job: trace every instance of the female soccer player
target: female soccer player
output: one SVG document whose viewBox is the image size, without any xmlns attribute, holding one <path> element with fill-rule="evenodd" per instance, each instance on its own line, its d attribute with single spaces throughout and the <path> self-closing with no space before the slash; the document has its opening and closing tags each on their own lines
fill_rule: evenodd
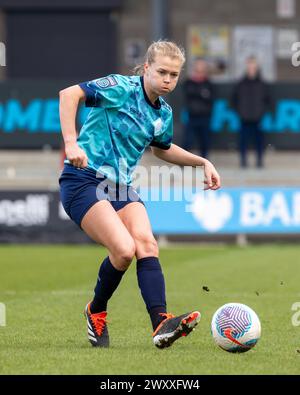
<svg viewBox="0 0 300 395">
<path fill-rule="evenodd" d="M 145 56 L 145 63 L 137 68 L 138 74 L 133 76 L 113 75 L 72 86 L 60 91 L 60 118 L 65 147 L 66 159 L 64 169 L 60 178 L 61 198 L 65 210 L 72 220 L 94 241 L 105 246 L 109 252 L 100 267 L 95 290 L 94 298 L 85 308 L 88 330 L 88 339 L 93 346 L 109 347 L 109 339 L 106 317 L 108 301 L 116 289 L 134 257 L 137 259 L 137 274 L 138 284 L 153 326 L 153 342 L 159 348 L 168 347 L 177 339 L 190 333 L 200 320 L 200 312 L 194 311 L 178 316 L 167 313 L 164 278 L 160 264 L 158 247 L 152 232 L 145 206 L 131 185 L 131 173 L 148 145 L 155 156 L 168 162 L 180 165 L 203 166 L 207 185 L 206 189 L 217 190 L 220 186 L 220 178 L 214 167 L 208 160 L 190 153 L 172 143 L 172 109 L 161 97 L 173 91 L 176 86 L 185 59 L 183 50 L 170 41 L 158 41 L 150 45 Z M 85 100 L 86 107 L 93 107 L 77 138 L 75 123 L 76 113 L 80 100 Z"/>
</svg>

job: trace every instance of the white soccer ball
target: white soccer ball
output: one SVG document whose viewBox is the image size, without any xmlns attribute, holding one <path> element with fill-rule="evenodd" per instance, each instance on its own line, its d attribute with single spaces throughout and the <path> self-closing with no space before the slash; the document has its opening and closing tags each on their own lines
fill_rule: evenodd
<svg viewBox="0 0 300 395">
<path fill-rule="evenodd" d="M 246 352 L 255 346 L 261 335 L 261 326 L 260 321 L 256 313 L 249 307 L 243 304 L 237 303 L 229 303 L 220 307 L 213 316 L 211 324 L 211 330 L 213 338 L 219 347 L 228 352 L 239 353 Z"/>
</svg>

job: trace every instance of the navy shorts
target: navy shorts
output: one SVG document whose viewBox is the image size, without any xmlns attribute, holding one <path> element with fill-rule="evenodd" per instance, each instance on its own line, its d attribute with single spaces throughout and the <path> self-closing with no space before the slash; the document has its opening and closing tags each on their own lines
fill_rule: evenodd
<svg viewBox="0 0 300 395">
<path fill-rule="evenodd" d="M 125 185 L 116 184 L 110 181 L 104 176 L 96 177 L 96 173 L 94 170 L 87 168 L 77 168 L 70 164 L 65 164 L 61 175 L 59 179 L 61 201 L 64 208 L 69 217 L 80 227 L 83 217 L 92 206 L 99 201 L 104 200 L 108 200 L 116 212 L 132 202 L 139 202 L 144 204 L 133 187 Z"/>
</svg>

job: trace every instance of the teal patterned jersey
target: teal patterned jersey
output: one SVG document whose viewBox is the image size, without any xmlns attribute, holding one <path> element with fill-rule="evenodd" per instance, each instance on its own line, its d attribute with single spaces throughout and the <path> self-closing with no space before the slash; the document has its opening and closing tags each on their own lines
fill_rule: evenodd
<svg viewBox="0 0 300 395">
<path fill-rule="evenodd" d="M 92 108 L 80 132 L 78 139 L 78 145 L 86 152 L 88 159 L 88 167 L 104 175 L 110 180 L 117 183 L 130 185 L 133 171 L 146 148 L 150 145 L 165 149 L 170 148 L 173 134 L 173 127 L 172 108 L 161 98 L 157 99 L 154 105 L 149 101 L 144 88 L 143 77 L 135 76 L 125 76 L 114 74 L 78 85 L 84 90 L 86 97 L 86 106 Z"/>
</svg>

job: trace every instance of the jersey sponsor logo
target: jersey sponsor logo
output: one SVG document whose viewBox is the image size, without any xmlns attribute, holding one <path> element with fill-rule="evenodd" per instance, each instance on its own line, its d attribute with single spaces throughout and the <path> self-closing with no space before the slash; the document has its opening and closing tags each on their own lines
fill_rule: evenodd
<svg viewBox="0 0 300 395">
<path fill-rule="evenodd" d="M 118 83 L 116 79 L 112 76 L 108 76 L 108 77 L 101 78 L 95 81 L 97 86 L 102 89 L 104 89 L 112 86 L 116 86 Z"/>
<path fill-rule="evenodd" d="M 130 112 L 136 115 L 136 117 L 140 118 L 144 118 L 144 116 L 142 112 L 135 108 L 136 107 L 131 106 L 129 109 Z"/>
</svg>

